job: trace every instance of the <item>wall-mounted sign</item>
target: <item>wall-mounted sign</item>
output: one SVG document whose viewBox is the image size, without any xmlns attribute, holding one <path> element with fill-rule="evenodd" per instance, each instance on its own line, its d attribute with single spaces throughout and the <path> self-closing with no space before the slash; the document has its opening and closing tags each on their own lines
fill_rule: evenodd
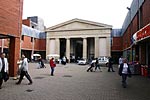
<svg viewBox="0 0 150 100">
<path fill-rule="evenodd" d="M 132 36 L 133 40 L 134 43 L 138 41 L 140 41 L 149 37 L 150 37 L 150 23 L 138 31 Z"/>
</svg>

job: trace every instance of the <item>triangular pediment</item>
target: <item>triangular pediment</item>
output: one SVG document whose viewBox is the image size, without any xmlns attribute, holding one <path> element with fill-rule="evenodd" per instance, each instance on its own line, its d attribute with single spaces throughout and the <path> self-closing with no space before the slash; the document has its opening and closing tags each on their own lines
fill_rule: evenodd
<svg viewBox="0 0 150 100">
<path fill-rule="evenodd" d="M 110 25 L 108 25 L 100 23 L 90 21 L 79 19 L 75 18 L 77 19 L 73 19 L 60 24 L 47 28 L 47 31 L 51 31 L 64 30 L 77 30 L 88 29 L 92 29 L 107 28 L 112 28 L 112 26 Z"/>
</svg>

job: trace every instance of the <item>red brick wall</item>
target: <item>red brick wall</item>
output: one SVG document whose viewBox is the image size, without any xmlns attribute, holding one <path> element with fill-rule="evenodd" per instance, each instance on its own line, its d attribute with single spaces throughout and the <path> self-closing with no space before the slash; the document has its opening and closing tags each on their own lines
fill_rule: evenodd
<svg viewBox="0 0 150 100">
<path fill-rule="evenodd" d="M 22 25 L 23 24 L 30 27 L 30 20 L 29 19 L 25 19 L 22 21 Z"/>
<path fill-rule="evenodd" d="M 131 27 L 133 28 L 131 28 L 132 30 L 132 35 L 138 31 L 138 16 L 137 14 L 134 18 L 132 25 L 133 24 Z"/>
<path fill-rule="evenodd" d="M 145 0 L 144 4 L 143 5 L 142 10 L 143 12 L 142 13 L 143 17 L 142 15 L 143 20 L 143 24 L 142 22 L 143 26 L 143 27 L 149 23 L 150 23 L 150 0 Z"/>
<path fill-rule="evenodd" d="M 0 0 L 0 34 L 4 34 L 6 35 L 10 34 L 10 35 L 18 37 L 19 36 L 20 36 L 22 19 L 22 14 L 23 0 Z"/>
<path fill-rule="evenodd" d="M 35 38 L 34 41 L 34 50 L 37 51 L 45 51 L 46 49 L 46 39 L 39 39 Z M 24 36 L 24 40 L 22 40 L 22 49 L 27 50 L 32 50 L 33 42 L 31 42 L 31 37 L 27 36 Z"/>
<path fill-rule="evenodd" d="M 112 47 L 111 50 L 114 51 L 121 51 L 122 49 L 122 37 L 113 37 Z"/>
<path fill-rule="evenodd" d="M 35 42 L 35 48 L 34 46 L 35 50 L 40 51 L 41 50 L 42 51 L 46 51 L 46 39 L 36 39 Z"/>
<path fill-rule="evenodd" d="M 31 37 L 28 36 L 24 36 L 24 40 L 22 40 L 21 48 L 25 50 L 25 49 L 28 50 L 32 50 L 32 46 Z"/>
</svg>

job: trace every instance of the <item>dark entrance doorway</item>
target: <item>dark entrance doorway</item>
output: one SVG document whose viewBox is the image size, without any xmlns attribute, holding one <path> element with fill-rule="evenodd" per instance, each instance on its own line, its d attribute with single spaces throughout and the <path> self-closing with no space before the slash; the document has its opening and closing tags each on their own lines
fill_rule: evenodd
<svg viewBox="0 0 150 100">
<path fill-rule="evenodd" d="M 79 59 L 81 59 L 83 55 L 83 40 L 81 39 L 77 39 L 75 43 L 75 56 L 76 60 Z"/>
<path fill-rule="evenodd" d="M 64 55 L 65 57 L 66 51 L 66 39 L 62 38 L 61 40 L 60 38 L 60 45 L 61 43 L 60 48 L 60 57 L 61 59 Z"/>
</svg>

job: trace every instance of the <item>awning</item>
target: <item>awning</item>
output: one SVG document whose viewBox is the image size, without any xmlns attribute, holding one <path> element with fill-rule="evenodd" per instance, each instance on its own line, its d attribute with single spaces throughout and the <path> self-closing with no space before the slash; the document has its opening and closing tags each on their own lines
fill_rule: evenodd
<svg viewBox="0 0 150 100">
<path fill-rule="evenodd" d="M 33 54 L 33 56 L 42 56 L 39 54 Z"/>
</svg>

